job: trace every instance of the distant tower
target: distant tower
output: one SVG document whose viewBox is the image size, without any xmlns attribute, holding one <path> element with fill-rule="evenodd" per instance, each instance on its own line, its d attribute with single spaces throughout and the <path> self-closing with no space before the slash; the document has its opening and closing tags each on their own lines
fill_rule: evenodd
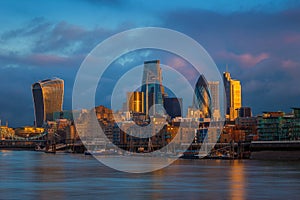
<svg viewBox="0 0 300 200">
<path fill-rule="evenodd" d="M 194 93 L 193 106 L 194 109 L 198 109 L 202 111 L 204 117 L 209 118 L 210 118 L 212 113 L 211 112 L 212 106 L 211 102 L 211 98 L 210 93 L 208 88 L 208 84 L 205 77 L 201 74 L 196 84 Z"/>
<path fill-rule="evenodd" d="M 239 116 L 238 109 L 241 108 L 242 104 L 241 91 L 241 86 L 240 81 L 232 79 L 230 76 L 230 73 L 226 71 L 226 72 L 223 73 L 223 78 L 226 95 L 226 113 L 230 120 L 234 120 L 235 119 Z"/>
<path fill-rule="evenodd" d="M 141 92 L 145 93 L 144 94 L 144 107 L 146 115 L 149 115 L 149 109 L 155 104 L 159 104 L 162 108 L 163 106 L 164 88 L 162 84 L 162 72 L 160 66 L 160 62 L 159 60 L 156 60 L 152 61 L 148 61 L 144 62 L 144 68 L 143 75 Z M 156 113 L 162 114 L 164 113 L 159 113 L 159 110 L 153 110 L 153 114 Z"/>
<path fill-rule="evenodd" d="M 37 82 L 32 85 L 32 92 L 34 104 L 35 124 L 35 126 L 39 127 L 43 127 L 44 122 L 53 120 L 53 113 L 56 112 L 61 112 L 62 110 L 64 91 L 64 81 L 60 79 L 56 78 L 54 79 L 49 79 Z"/>
<path fill-rule="evenodd" d="M 219 81 L 209 81 L 208 83 L 208 87 L 210 92 L 212 103 L 212 115 L 214 119 L 219 119 L 220 117 L 220 111 L 219 94 Z"/>
</svg>

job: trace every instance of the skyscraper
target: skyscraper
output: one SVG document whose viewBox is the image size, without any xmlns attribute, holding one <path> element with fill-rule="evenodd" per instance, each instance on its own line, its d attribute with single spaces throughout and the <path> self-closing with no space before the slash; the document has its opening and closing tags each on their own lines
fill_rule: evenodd
<svg viewBox="0 0 300 200">
<path fill-rule="evenodd" d="M 194 90 L 193 107 L 193 108 L 201 110 L 203 114 L 203 117 L 210 118 L 212 113 L 211 114 L 212 105 L 210 93 L 208 88 L 208 84 L 206 78 L 201 74 L 197 82 Z"/>
<path fill-rule="evenodd" d="M 152 61 L 148 61 L 144 62 L 144 68 L 143 75 L 141 92 L 145 93 L 144 94 L 144 107 L 146 115 L 150 115 L 149 110 L 153 105 L 158 104 L 162 107 L 163 107 L 164 88 L 162 84 L 162 72 L 160 66 L 160 62 L 159 60 L 156 60 Z M 155 110 L 153 106 L 153 114 L 155 113 L 164 114 L 160 112 L 163 110 Z"/>
<path fill-rule="evenodd" d="M 62 111 L 63 100 L 64 90 L 64 81 L 60 79 L 56 78 L 52 79 L 48 79 L 34 83 L 32 86 L 32 92 L 34 104 L 35 124 L 35 126 L 39 127 L 43 127 L 44 122 L 53 120 L 53 113 Z"/>
<path fill-rule="evenodd" d="M 138 113 L 144 113 L 144 93 L 142 92 L 128 92 L 127 95 L 127 101 L 128 111 L 130 111 Z"/>
<path fill-rule="evenodd" d="M 224 84 L 226 95 L 226 105 L 227 103 L 226 113 L 229 119 L 232 120 L 233 120 L 238 117 L 238 110 L 242 105 L 241 90 L 241 86 L 240 81 L 232 79 L 229 72 L 224 72 L 223 77 Z"/>
<path fill-rule="evenodd" d="M 219 94 L 219 82 L 217 81 L 209 81 L 208 83 L 208 87 L 210 92 L 212 103 L 212 115 L 215 119 L 219 119 L 220 117 L 220 111 Z"/>
<path fill-rule="evenodd" d="M 170 97 L 166 98 L 164 98 L 164 107 L 166 111 L 166 112 L 171 118 L 180 117 L 182 116 L 182 98 Z"/>
</svg>

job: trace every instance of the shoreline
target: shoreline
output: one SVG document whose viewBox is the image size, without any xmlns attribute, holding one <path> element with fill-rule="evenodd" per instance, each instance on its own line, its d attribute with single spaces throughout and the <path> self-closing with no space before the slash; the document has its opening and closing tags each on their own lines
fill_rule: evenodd
<svg viewBox="0 0 300 200">
<path fill-rule="evenodd" d="M 292 150 L 288 151 L 278 150 L 270 150 L 266 151 L 252 151 L 249 158 L 239 158 L 219 157 L 207 157 L 201 158 L 197 157 L 189 158 L 180 158 L 178 159 L 187 160 L 237 160 L 247 160 L 268 161 L 300 161 L 300 150 Z M 33 148 L 29 148 L 3 147 L 5 148 L 0 148 L 0 152 L 5 151 L 29 151 L 44 152 L 42 151 L 37 151 Z M 82 154 L 84 155 L 86 154 L 79 152 L 58 151 L 57 150 L 58 155 L 59 153 L 74 154 Z M 87 156 L 92 156 L 90 155 L 86 155 Z"/>
</svg>

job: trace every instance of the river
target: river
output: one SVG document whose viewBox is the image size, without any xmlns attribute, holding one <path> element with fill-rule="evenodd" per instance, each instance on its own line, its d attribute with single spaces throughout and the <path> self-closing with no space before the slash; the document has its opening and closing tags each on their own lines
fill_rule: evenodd
<svg viewBox="0 0 300 200">
<path fill-rule="evenodd" d="M 42 152 L 26 151 L 7 151 L 1 150 L 0 155 L 0 199 L 117 199 L 121 200 L 126 199 L 242 199 L 298 199 L 300 195 L 300 161 L 295 161 L 285 162 L 275 161 L 235 160 L 178 160 L 166 168 L 151 173 L 137 174 L 132 174 L 118 171 L 106 167 L 91 156 L 76 154 L 46 154 Z"/>
</svg>

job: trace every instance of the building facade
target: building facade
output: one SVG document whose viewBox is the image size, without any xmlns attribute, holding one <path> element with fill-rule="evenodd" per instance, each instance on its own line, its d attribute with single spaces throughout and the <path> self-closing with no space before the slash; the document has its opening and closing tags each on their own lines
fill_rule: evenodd
<svg viewBox="0 0 300 200">
<path fill-rule="evenodd" d="M 226 96 L 226 112 L 227 118 L 231 121 L 235 120 L 239 115 L 239 113 L 238 109 L 241 108 L 242 104 L 242 98 L 241 94 L 242 91 L 240 81 L 232 79 L 229 72 L 224 72 L 223 77 L 224 84 Z"/>
<path fill-rule="evenodd" d="M 128 111 L 131 112 L 140 113 L 144 113 L 144 93 L 142 92 L 128 92 L 127 95 L 127 101 Z"/>
<path fill-rule="evenodd" d="M 257 129 L 259 137 L 259 140 L 268 141 L 294 140 L 300 140 L 300 118 L 299 114 L 300 108 L 293 108 L 293 114 L 286 114 L 283 112 L 265 112 L 261 117 L 260 115 L 257 119 Z"/>
<path fill-rule="evenodd" d="M 212 103 L 210 93 L 208 88 L 208 84 L 204 75 L 200 75 L 200 76 L 195 86 L 194 93 L 193 104 L 193 108 L 201 110 L 204 116 L 202 117 L 206 118 L 210 118 L 212 113 L 211 111 L 212 107 Z"/>
<path fill-rule="evenodd" d="M 144 94 L 144 109 L 147 116 L 151 113 L 149 111 L 153 105 L 158 104 L 162 106 L 163 106 L 164 88 L 162 84 L 162 73 L 159 60 L 155 60 L 153 61 L 148 61 L 144 62 L 144 68 L 143 75 L 141 92 L 145 93 Z M 153 113 L 161 112 L 160 114 L 163 114 L 162 110 L 155 110 L 154 108 Z"/>
<path fill-rule="evenodd" d="M 220 109 L 219 92 L 219 82 L 217 81 L 209 81 L 208 83 L 208 87 L 210 92 L 212 103 L 212 115 L 214 119 L 219 119 L 221 117 L 220 114 Z"/>
<path fill-rule="evenodd" d="M 32 85 L 32 92 L 34 104 L 35 124 L 36 127 L 42 127 L 45 122 L 53 120 L 53 113 L 56 112 L 60 112 L 62 111 L 64 92 L 64 81 L 60 79 L 56 78 L 54 79 L 49 79 L 37 82 Z"/>
<path fill-rule="evenodd" d="M 166 98 L 164 98 L 164 106 L 166 113 L 172 118 L 170 119 L 177 117 L 182 117 L 182 98 L 170 97 Z"/>
</svg>

